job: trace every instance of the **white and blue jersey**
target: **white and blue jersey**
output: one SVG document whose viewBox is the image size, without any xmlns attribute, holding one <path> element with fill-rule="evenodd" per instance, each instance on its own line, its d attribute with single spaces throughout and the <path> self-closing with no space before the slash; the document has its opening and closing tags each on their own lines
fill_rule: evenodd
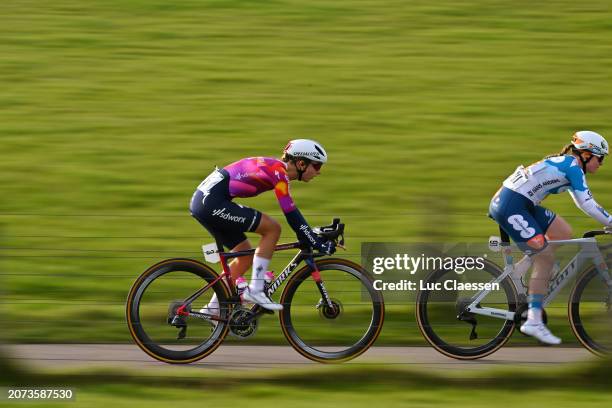
<svg viewBox="0 0 612 408">
<path fill-rule="evenodd" d="M 490 214 L 519 246 L 526 252 L 534 253 L 542 249 L 547 245 L 544 235 L 555 217 L 553 212 L 538 205 L 550 194 L 557 194 L 565 191 L 569 192 L 577 206 L 588 215 L 605 225 L 612 225 L 612 217 L 600 206 L 595 201 L 587 185 L 584 172 L 579 162 L 574 156 L 562 155 L 545 159 L 526 167 L 520 166 L 503 182 L 503 186 L 492 199 L 489 210 Z"/>
</svg>

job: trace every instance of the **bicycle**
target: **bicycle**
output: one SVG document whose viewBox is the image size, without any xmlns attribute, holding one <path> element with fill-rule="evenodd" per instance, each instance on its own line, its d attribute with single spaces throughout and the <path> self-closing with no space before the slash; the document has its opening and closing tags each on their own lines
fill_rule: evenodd
<svg viewBox="0 0 612 408">
<path fill-rule="evenodd" d="M 257 330 L 260 316 L 271 312 L 257 305 L 247 306 L 242 304 L 228 266 L 228 259 L 253 255 L 255 249 L 238 252 L 225 252 L 217 240 L 216 249 L 223 272 L 219 275 L 209 266 L 192 259 L 168 259 L 150 267 L 137 278 L 128 295 L 126 306 L 126 318 L 131 335 L 138 346 L 151 357 L 167 363 L 190 363 L 204 358 L 218 348 L 228 333 L 242 339 L 252 337 Z M 323 363 L 343 362 L 361 355 L 373 344 L 381 331 L 384 319 L 384 303 L 381 293 L 375 290 L 371 279 L 361 266 L 348 260 L 337 258 L 316 259 L 327 255 L 313 252 L 298 241 L 276 246 L 275 251 L 300 249 L 279 275 L 264 288 L 271 297 L 288 278 L 280 299 L 285 308 L 279 314 L 282 332 L 292 347 L 306 358 Z M 339 247 L 344 246 L 344 226 L 339 219 L 334 219 L 331 225 L 315 228 L 316 235 L 336 242 Z M 210 301 L 214 292 L 220 303 L 219 316 L 195 311 Z M 306 265 L 292 274 L 303 261 Z"/>
<path fill-rule="evenodd" d="M 522 275 L 515 273 L 512 252 L 507 234 L 500 228 L 501 239 L 494 236 L 488 247 L 503 250 L 504 269 L 486 259 L 482 270 L 467 271 L 460 276 L 452 270 L 437 270 L 428 275 L 425 286 L 451 279 L 462 282 L 490 284 L 490 288 L 482 290 L 452 290 L 441 293 L 433 290 L 418 291 L 416 303 L 416 318 L 421 332 L 429 344 L 444 355 L 454 358 L 465 360 L 482 358 L 498 350 L 509 340 L 515 328 L 526 320 L 527 305 L 527 288 L 522 282 Z M 569 295 L 568 314 L 571 328 L 580 343 L 591 352 L 598 355 L 609 353 L 612 349 L 612 279 L 595 237 L 599 235 L 612 234 L 612 230 L 606 229 L 586 232 L 583 238 L 551 241 L 550 244 L 581 244 L 581 250 L 561 269 L 551 279 L 548 292 L 543 302 L 544 307 L 549 304 L 588 261 L 593 261 L 578 278 Z M 602 249 L 612 247 L 606 244 Z M 491 284 L 498 284 L 497 288 Z M 546 323 L 545 312 L 543 318 Z"/>
</svg>

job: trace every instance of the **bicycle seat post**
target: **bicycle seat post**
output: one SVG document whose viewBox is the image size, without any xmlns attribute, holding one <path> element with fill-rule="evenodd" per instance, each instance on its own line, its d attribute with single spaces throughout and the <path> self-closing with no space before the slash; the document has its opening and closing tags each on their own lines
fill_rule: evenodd
<svg viewBox="0 0 612 408">
<path fill-rule="evenodd" d="M 233 279 L 231 277 L 231 270 L 229 266 L 226 258 L 223 254 L 224 252 L 224 248 L 222 242 L 218 238 L 214 238 L 217 246 L 219 257 L 223 272 L 224 277 L 223 278 L 230 289 L 233 283 Z"/>
<path fill-rule="evenodd" d="M 222 243 L 221 242 L 218 238 L 215 238 L 215 242 L 217 246 L 217 248 L 219 252 L 220 253 L 224 252 L 224 248 Z"/>
<path fill-rule="evenodd" d="M 513 260 L 509 236 L 503 228 L 500 225 L 499 229 L 501 241 L 501 247 L 504 258 L 505 265 L 513 265 Z"/>
</svg>

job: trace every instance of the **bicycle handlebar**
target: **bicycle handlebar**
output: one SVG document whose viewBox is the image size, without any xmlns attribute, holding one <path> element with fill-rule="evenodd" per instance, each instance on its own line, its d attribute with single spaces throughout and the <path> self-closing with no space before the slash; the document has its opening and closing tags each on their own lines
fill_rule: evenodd
<svg viewBox="0 0 612 408">
<path fill-rule="evenodd" d="M 599 235 L 603 235 L 612 234 L 612 228 L 608 227 L 604 227 L 604 229 L 602 230 L 594 230 L 588 231 L 583 234 L 583 238 L 588 238 L 593 237 Z"/>
<path fill-rule="evenodd" d="M 326 239 L 336 241 L 336 243 L 343 247 L 344 243 L 344 230 L 345 224 L 341 223 L 339 218 L 334 218 L 332 224 L 326 226 L 316 227 L 312 230 L 319 236 Z"/>
</svg>

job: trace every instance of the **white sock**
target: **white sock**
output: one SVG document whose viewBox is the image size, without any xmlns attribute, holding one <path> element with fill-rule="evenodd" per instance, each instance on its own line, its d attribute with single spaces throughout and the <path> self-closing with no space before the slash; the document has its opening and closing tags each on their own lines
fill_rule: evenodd
<svg viewBox="0 0 612 408">
<path fill-rule="evenodd" d="M 535 325 L 541 324 L 542 322 L 542 309 L 536 308 L 529 308 L 528 311 L 526 324 Z"/>
<path fill-rule="evenodd" d="M 262 257 L 255 255 L 253 258 L 253 269 L 249 290 L 253 292 L 262 292 L 264 288 L 264 276 L 270 262 L 270 259 L 266 259 Z"/>
<path fill-rule="evenodd" d="M 219 309 L 219 304 L 218 299 L 216 293 L 215 293 L 211 299 L 207 306 L 209 310 L 218 309 Z"/>
</svg>

